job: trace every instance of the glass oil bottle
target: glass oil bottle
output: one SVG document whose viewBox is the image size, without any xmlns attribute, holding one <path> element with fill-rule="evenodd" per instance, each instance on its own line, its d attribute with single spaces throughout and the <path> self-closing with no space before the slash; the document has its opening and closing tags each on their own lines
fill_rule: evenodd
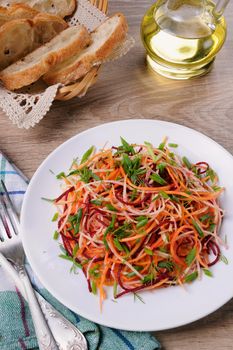
<svg viewBox="0 0 233 350">
<path fill-rule="evenodd" d="M 152 69 L 164 76 L 175 79 L 187 79 L 199 76 L 205 74 L 211 69 L 216 55 L 219 51 L 224 43 L 226 36 L 226 23 L 222 14 L 229 0 L 225 1 L 220 0 L 217 5 L 211 0 L 157 0 L 153 6 L 147 11 L 142 21 L 141 28 L 141 37 L 147 53 L 147 62 Z"/>
</svg>

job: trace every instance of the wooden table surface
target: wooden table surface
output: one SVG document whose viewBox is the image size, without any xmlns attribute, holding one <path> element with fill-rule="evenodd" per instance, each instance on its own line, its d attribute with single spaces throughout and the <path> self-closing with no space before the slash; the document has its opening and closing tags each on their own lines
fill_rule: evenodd
<svg viewBox="0 0 233 350">
<path fill-rule="evenodd" d="M 4 113 L 0 111 L 0 147 L 30 178 L 44 158 L 56 147 L 72 136 L 88 128 L 110 121 L 133 118 L 148 118 L 164 120 L 178 123 L 198 130 L 214 139 L 233 154 L 233 18 L 233 4 L 231 0 L 226 13 L 229 31 L 226 44 L 218 56 L 213 71 L 204 77 L 189 81 L 172 81 L 149 72 L 146 67 L 144 50 L 141 43 L 139 32 L 141 19 L 147 7 L 151 5 L 153 1 L 110 0 L 110 13 L 122 11 L 127 15 L 131 32 L 136 40 L 136 45 L 127 56 L 111 64 L 107 64 L 103 69 L 96 85 L 88 92 L 87 96 L 81 99 L 75 99 L 67 103 L 56 102 L 52 109 L 40 123 L 35 128 L 27 130 L 17 129 L 8 119 Z M 233 349 L 233 299 L 222 308 L 206 318 L 187 326 L 172 330 L 156 333 L 157 337 L 161 342 L 165 350 L 186 350 Z"/>
</svg>

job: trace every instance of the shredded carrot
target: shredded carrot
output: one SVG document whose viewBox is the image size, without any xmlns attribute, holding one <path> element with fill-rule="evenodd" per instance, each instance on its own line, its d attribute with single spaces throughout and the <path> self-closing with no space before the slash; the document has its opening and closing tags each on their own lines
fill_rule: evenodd
<svg viewBox="0 0 233 350">
<path fill-rule="evenodd" d="M 220 257 L 219 239 L 218 235 L 223 216 L 218 200 L 224 189 L 217 186 L 218 177 L 205 161 L 194 164 L 174 154 L 165 143 L 156 148 L 148 143 L 144 145 L 130 144 L 123 140 L 121 146 L 101 150 L 96 154 L 93 146 L 84 154 L 81 163 L 73 163 L 69 173 L 62 176 L 65 191 L 54 201 L 58 212 L 58 230 L 64 246 L 62 257 L 72 261 L 75 267 L 81 267 L 87 279 L 89 290 L 94 293 L 99 293 L 101 308 L 106 295 L 106 286 L 113 286 L 113 297 L 118 298 L 125 294 L 175 285 L 182 285 L 195 279 L 203 269 L 207 269 L 218 261 Z"/>
</svg>

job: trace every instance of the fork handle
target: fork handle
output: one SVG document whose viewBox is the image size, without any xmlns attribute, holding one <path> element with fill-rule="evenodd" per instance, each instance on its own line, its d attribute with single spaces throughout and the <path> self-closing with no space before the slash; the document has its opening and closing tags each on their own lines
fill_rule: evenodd
<svg viewBox="0 0 233 350">
<path fill-rule="evenodd" d="M 29 306 L 37 338 L 38 344 L 40 350 L 58 350 L 58 347 L 48 326 L 45 319 L 37 299 L 29 278 L 25 269 L 24 266 L 17 266 L 17 270 L 20 278 L 23 283 Z"/>
<path fill-rule="evenodd" d="M 88 350 L 88 346 L 85 337 L 77 327 L 75 326 L 59 312 L 37 292 L 35 291 L 37 298 L 43 312 L 54 337 L 58 346 L 59 350 L 70 350 L 74 349 L 83 350 Z M 0 265 L 4 270 L 12 279 L 22 295 L 27 301 L 25 290 L 22 282 L 18 274 L 15 269 L 9 261 L 0 253 Z"/>
</svg>

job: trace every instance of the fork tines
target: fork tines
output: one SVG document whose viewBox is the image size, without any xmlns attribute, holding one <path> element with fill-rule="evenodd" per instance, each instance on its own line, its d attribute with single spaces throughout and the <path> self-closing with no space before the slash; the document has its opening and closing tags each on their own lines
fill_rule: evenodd
<svg viewBox="0 0 233 350">
<path fill-rule="evenodd" d="M 1 185 L 3 193 L 3 195 L 0 195 L 0 241 L 5 241 L 4 237 L 7 238 L 11 238 L 13 234 L 17 235 L 19 232 L 19 221 L 17 213 L 9 196 L 7 189 L 2 179 L 1 181 Z"/>
</svg>

